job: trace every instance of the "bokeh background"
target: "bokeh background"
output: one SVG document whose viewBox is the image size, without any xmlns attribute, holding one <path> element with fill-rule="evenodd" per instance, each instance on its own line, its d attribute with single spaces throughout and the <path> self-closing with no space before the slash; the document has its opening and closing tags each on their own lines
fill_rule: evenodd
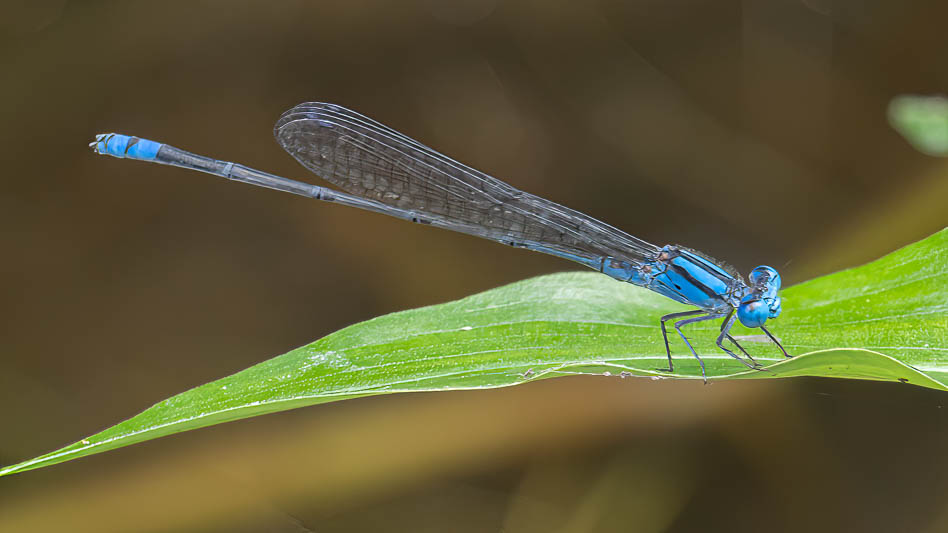
<svg viewBox="0 0 948 533">
<path fill-rule="evenodd" d="M 0 267 L 0 464 L 14 463 L 90 435 L 171 395 L 242 369 L 354 323 L 393 311 L 443 302 L 535 275 L 577 268 L 554 258 L 167 167 L 95 157 L 86 146 L 96 132 L 120 131 L 318 184 L 271 140 L 271 125 L 284 109 L 310 99 L 349 106 L 522 189 L 565 203 L 655 243 L 681 243 L 725 259 L 744 272 L 758 264 L 774 265 L 788 284 L 859 264 L 935 232 L 947 223 L 948 161 L 917 153 L 886 123 L 886 105 L 897 94 L 948 92 L 947 4 L 939 0 L 908 2 L 837 0 L 609 0 L 199 1 L 177 2 L 35 0 L 0 4 L 0 227 L 4 252 Z M 815 379 L 715 384 L 575 377 L 501 390 L 404 395 L 346 401 L 217 426 L 0 480 L 0 531 L 505 531 L 948 531 L 948 420 L 944 393 L 893 384 Z"/>
</svg>

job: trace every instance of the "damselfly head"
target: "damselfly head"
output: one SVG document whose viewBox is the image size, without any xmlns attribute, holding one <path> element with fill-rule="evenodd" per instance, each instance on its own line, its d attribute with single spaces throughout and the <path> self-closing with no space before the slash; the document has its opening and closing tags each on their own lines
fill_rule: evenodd
<svg viewBox="0 0 948 533">
<path fill-rule="evenodd" d="M 756 290 L 766 294 L 771 294 L 775 296 L 781 285 L 781 278 L 778 272 L 772 267 L 761 265 L 753 269 L 748 276 L 749 285 Z"/>
<path fill-rule="evenodd" d="M 762 327 L 768 318 L 776 318 L 781 313 L 781 299 L 777 294 L 781 285 L 781 279 L 779 273 L 770 266 L 758 266 L 752 270 L 748 276 L 748 280 L 751 291 L 743 297 L 737 311 L 738 317 L 742 324 L 751 328 Z"/>
</svg>

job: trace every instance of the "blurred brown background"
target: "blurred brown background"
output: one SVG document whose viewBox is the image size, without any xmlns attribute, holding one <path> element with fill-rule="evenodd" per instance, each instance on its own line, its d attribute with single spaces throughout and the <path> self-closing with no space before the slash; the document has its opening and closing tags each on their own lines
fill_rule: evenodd
<svg viewBox="0 0 948 533">
<path fill-rule="evenodd" d="M 523 189 L 565 203 L 655 243 L 682 243 L 726 259 L 744 272 L 758 264 L 774 265 L 789 284 L 869 260 L 945 227 L 948 162 L 914 152 L 885 122 L 886 103 L 896 94 L 948 92 L 947 4 L 835 0 L 606 0 L 582 3 L 557 0 L 177 2 L 38 1 L 5 3 L 0 14 L 0 223 L 3 238 L 0 395 L 0 465 L 20 461 L 94 433 L 173 394 L 242 369 L 355 322 L 393 311 L 442 302 L 534 275 L 576 268 L 568 263 L 470 238 L 161 166 L 94 157 L 86 146 L 96 132 L 118 131 L 168 142 L 191 151 L 318 183 L 276 145 L 269 131 L 282 110 L 306 100 L 336 101 Z M 829 531 L 948 531 L 948 431 L 944 394 L 895 384 L 806 379 L 768 383 L 699 383 L 582 378 L 553 380 L 506 390 L 409 395 L 353 400 L 218 426 L 0 480 L 0 531 Z"/>
</svg>

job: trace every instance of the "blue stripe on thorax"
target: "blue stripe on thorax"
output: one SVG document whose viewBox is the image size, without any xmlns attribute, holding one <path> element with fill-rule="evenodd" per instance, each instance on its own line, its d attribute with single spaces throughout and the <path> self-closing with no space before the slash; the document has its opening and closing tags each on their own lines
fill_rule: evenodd
<svg viewBox="0 0 948 533">
<path fill-rule="evenodd" d="M 677 301 L 706 309 L 723 309 L 730 306 L 727 296 L 734 278 L 724 270 L 703 258 L 685 251 L 666 247 L 669 256 L 664 263 L 658 262 L 656 271 L 649 288 Z"/>
</svg>

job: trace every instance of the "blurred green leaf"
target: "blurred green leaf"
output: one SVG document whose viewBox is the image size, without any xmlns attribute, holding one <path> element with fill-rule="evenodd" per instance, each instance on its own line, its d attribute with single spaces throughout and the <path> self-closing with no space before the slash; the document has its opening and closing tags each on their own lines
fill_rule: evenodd
<svg viewBox="0 0 948 533">
<path fill-rule="evenodd" d="M 890 124 L 897 131 L 916 149 L 928 155 L 937 156 L 948 156 L 948 98 L 937 96 L 900 95 L 892 99 L 889 105 L 888 114 Z"/>
<path fill-rule="evenodd" d="M 192 429 L 256 415 L 349 398 L 398 392 L 488 388 L 508 386 L 542 378 L 579 374 L 667 377 L 700 379 L 700 369 L 679 338 L 670 336 L 677 369 L 673 376 L 656 370 L 666 362 L 658 317 L 687 307 L 639 287 L 620 283 L 598 273 L 565 273 L 530 279 L 449 303 L 396 313 L 357 324 L 241 372 L 172 397 L 123 422 L 72 445 L 25 462 L 0 469 L 0 475 L 21 472 Z M 874 262 L 788 288 L 783 293 L 784 314 L 771 325 L 795 357 L 788 360 L 752 330 L 737 326 L 735 333 L 758 360 L 768 365 L 766 371 L 751 371 L 713 346 L 717 324 L 694 325 L 690 334 L 712 380 L 812 376 L 898 381 L 948 391 L 948 229 Z"/>
</svg>

